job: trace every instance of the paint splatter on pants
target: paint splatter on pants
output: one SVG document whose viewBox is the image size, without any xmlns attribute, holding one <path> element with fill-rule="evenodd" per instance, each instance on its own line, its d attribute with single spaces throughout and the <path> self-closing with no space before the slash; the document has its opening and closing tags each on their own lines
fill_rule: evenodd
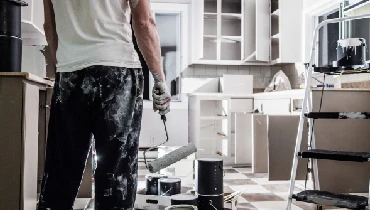
<svg viewBox="0 0 370 210">
<path fill-rule="evenodd" d="M 49 126 L 45 167 L 38 210 L 71 210 L 79 188 L 91 145 L 91 138 L 94 134 L 97 157 L 97 167 L 95 173 L 95 210 L 132 210 L 136 198 L 138 163 L 138 143 L 141 126 L 142 110 L 143 75 L 141 69 L 130 69 L 118 67 L 98 66 L 93 66 L 79 71 L 67 73 L 58 73 L 53 94 Z"/>
</svg>

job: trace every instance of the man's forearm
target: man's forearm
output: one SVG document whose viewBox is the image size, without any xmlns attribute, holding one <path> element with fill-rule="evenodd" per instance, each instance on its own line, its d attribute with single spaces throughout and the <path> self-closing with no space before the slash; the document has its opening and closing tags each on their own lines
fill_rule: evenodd
<svg viewBox="0 0 370 210">
<path fill-rule="evenodd" d="M 44 27 L 46 39 L 50 50 L 51 56 L 55 65 L 57 64 L 56 53 L 58 46 L 58 38 L 56 30 L 55 15 L 53 7 L 51 0 L 45 0 L 43 1 L 44 5 L 44 16 L 45 20 Z"/>
<path fill-rule="evenodd" d="M 49 48 L 52 60 L 53 60 L 53 64 L 56 65 L 57 63 L 56 54 L 58 46 L 58 38 L 57 34 L 53 28 L 48 28 L 53 26 L 44 26 L 45 34 L 46 38 Z"/>
<path fill-rule="evenodd" d="M 165 81 L 165 76 L 162 69 L 161 58 L 161 53 L 160 42 L 158 33 L 155 22 L 152 18 L 150 21 L 142 22 L 135 22 L 133 19 L 133 27 L 139 48 L 149 68 L 152 73 L 154 78 L 158 81 Z"/>
</svg>

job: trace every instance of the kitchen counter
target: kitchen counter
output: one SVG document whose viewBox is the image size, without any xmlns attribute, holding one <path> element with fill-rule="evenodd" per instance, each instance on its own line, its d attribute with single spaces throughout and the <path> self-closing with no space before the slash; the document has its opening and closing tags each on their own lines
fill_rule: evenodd
<svg viewBox="0 0 370 210">
<path fill-rule="evenodd" d="M 255 100 L 264 99 L 277 99 L 288 98 L 299 99 L 303 99 L 304 97 L 304 89 L 291 89 L 293 90 L 280 91 L 272 92 L 268 92 L 258 93 L 253 95 Z"/>
<path fill-rule="evenodd" d="M 28 80 L 34 82 L 45 85 L 52 86 L 54 85 L 54 81 L 53 81 L 39 77 L 30 73 L 26 72 L 0 72 L 0 76 L 4 76 L 19 77 L 23 77 Z"/>
<path fill-rule="evenodd" d="M 216 93 L 189 93 L 188 95 L 189 97 L 194 96 L 206 97 L 210 97 L 229 98 L 236 99 L 240 98 L 245 99 L 254 99 L 254 94 L 234 94 Z"/>
</svg>

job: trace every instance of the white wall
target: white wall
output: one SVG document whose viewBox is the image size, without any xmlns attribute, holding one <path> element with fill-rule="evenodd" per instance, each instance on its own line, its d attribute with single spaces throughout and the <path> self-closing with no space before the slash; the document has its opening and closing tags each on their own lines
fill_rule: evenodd
<svg viewBox="0 0 370 210">
<path fill-rule="evenodd" d="M 156 145 L 166 140 L 164 126 L 161 119 L 159 114 L 154 112 L 152 108 L 144 108 L 143 112 L 142 125 L 142 129 L 139 143 L 140 147 L 148 147 Z M 167 129 L 169 137 L 169 142 L 165 145 L 170 146 L 184 146 L 188 144 L 188 109 L 171 109 L 171 111 L 166 115 L 167 119 Z M 152 105 L 152 102 L 147 101 L 145 102 L 148 106 Z M 171 104 L 178 103 L 182 103 L 180 102 L 174 102 Z"/>
<path fill-rule="evenodd" d="M 46 77 L 46 67 L 45 58 L 41 51 L 44 48 L 41 46 L 24 46 L 23 44 L 22 53 L 22 72 L 28 72 L 32 74 L 36 75 L 40 77 Z"/>
</svg>

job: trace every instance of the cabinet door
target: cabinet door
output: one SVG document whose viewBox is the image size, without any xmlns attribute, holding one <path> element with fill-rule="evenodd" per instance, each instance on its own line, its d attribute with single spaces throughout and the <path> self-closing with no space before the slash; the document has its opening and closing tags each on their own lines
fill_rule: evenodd
<svg viewBox="0 0 370 210">
<path fill-rule="evenodd" d="M 202 0 L 195 0 L 197 1 L 192 1 L 192 8 L 191 12 L 192 22 L 192 27 L 190 27 L 191 32 L 192 36 L 192 50 L 191 48 L 192 54 L 191 53 L 192 58 L 192 62 L 200 60 L 203 56 L 203 50 L 204 42 L 203 44 L 204 24 L 204 20 L 203 22 L 204 16 L 204 1 Z"/>
<path fill-rule="evenodd" d="M 268 62 L 270 59 L 270 19 L 269 0 L 256 0 L 256 60 Z"/>
<path fill-rule="evenodd" d="M 279 24 L 280 44 L 279 42 L 280 50 L 280 59 L 282 63 L 297 63 L 302 62 L 302 21 L 303 1 L 291 0 L 279 0 L 279 11 L 280 9 L 279 18 Z"/>
<path fill-rule="evenodd" d="M 243 25 L 242 23 L 243 31 L 243 59 L 244 61 L 248 61 L 251 57 L 255 56 L 256 50 L 256 46 L 255 42 L 256 38 L 256 34 L 255 30 L 256 26 L 256 0 L 244 0 L 243 5 Z"/>
<path fill-rule="evenodd" d="M 268 62 L 270 59 L 270 19 L 269 4 L 269 0 L 244 0 L 243 7 L 243 57 L 244 62 L 256 62 L 254 61 Z"/>
</svg>

